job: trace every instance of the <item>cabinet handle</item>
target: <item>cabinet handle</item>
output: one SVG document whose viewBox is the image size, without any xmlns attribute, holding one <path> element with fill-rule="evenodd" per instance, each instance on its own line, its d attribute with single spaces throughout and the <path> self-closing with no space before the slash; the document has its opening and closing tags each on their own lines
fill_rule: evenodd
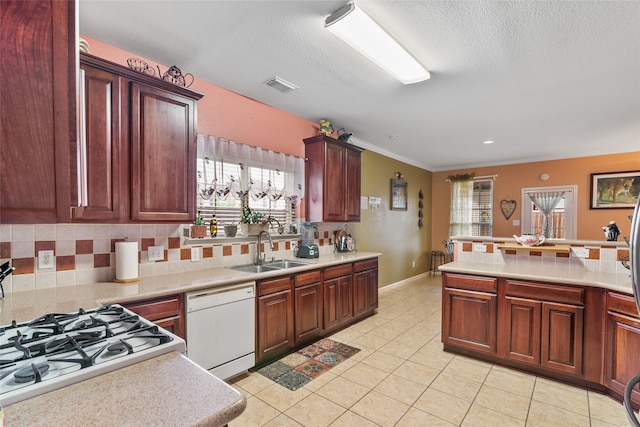
<svg viewBox="0 0 640 427">
<path fill-rule="evenodd" d="M 87 185 L 87 151 L 86 122 L 86 109 L 85 76 L 85 71 L 81 68 L 78 85 L 78 144 L 77 148 L 78 152 L 77 160 L 78 176 L 78 198 L 77 205 L 84 207 L 88 206 Z"/>
</svg>

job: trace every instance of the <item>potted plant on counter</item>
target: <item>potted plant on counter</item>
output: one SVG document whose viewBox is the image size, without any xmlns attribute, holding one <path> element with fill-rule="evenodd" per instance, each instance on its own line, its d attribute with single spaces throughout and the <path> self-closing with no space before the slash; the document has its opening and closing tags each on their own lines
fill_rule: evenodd
<svg viewBox="0 0 640 427">
<path fill-rule="evenodd" d="M 275 218 L 252 209 L 246 206 L 243 210 L 240 222 L 240 230 L 243 235 L 250 236 L 257 235 L 262 231 L 269 231 L 269 227 L 275 223 L 280 227 L 280 222 Z"/>
</svg>

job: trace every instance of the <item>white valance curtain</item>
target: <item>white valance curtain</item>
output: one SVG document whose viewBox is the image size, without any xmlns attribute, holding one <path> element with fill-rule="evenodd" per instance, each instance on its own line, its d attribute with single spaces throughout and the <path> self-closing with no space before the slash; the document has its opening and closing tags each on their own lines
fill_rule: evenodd
<svg viewBox="0 0 640 427">
<path fill-rule="evenodd" d="M 532 201 L 537 207 L 543 215 L 542 234 L 545 238 L 553 238 L 553 228 L 549 219 L 551 214 L 562 199 L 564 195 L 564 190 L 559 192 L 531 192 L 527 193 Z"/>
<path fill-rule="evenodd" d="M 467 180 L 459 180 L 451 182 L 451 199 L 449 236 L 472 236 L 473 211 L 473 192 L 474 182 L 472 178 Z"/>
<path fill-rule="evenodd" d="M 287 201 L 295 204 L 304 198 L 304 158 L 244 144 L 209 135 L 197 134 L 198 170 L 205 174 L 198 181 L 206 183 L 198 189 L 200 197 L 207 198 L 224 199 L 229 196 L 239 199 L 247 195 L 255 199 L 268 197 L 272 200 L 278 200 L 283 198 Z M 276 186 L 274 174 L 285 174 L 284 184 L 280 188 Z M 250 168 L 260 169 L 254 170 L 249 174 Z"/>
</svg>

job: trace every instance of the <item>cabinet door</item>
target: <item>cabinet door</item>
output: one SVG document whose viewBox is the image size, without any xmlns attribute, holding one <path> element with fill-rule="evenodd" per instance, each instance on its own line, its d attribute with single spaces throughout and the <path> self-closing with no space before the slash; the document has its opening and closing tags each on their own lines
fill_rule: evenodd
<svg viewBox="0 0 640 427">
<path fill-rule="evenodd" d="M 353 284 L 351 276 L 345 276 L 338 279 L 338 289 L 339 297 L 338 304 L 340 324 L 347 322 L 353 317 Z"/>
<path fill-rule="evenodd" d="M 80 149 L 78 155 L 83 166 L 79 170 L 80 179 L 85 183 L 78 186 L 83 200 L 81 205 L 72 209 L 72 220 L 97 220 L 107 222 L 118 222 L 127 212 L 125 201 L 122 191 L 121 175 L 124 171 L 123 153 L 121 127 L 121 77 L 110 72 L 92 67 L 86 64 L 81 64 L 81 78 L 82 82 L 80 94 L 82 98 L 79 108 L 85 107 L 81 113 L 81 125 L 84 129 L 84 136 L 80 136 Z"/>
<path fill-rule="evenodd" d="M 272 358 L 286 353 L 288 349 L 294 345 L 294 333 L 293 302 L 291 290 L 285 290 L 258 298 L 257 317 L 258 332 L 257 341 L 257 352 L 256 357 L 257 361 L 262 361 L 268 358 Z"/>
<path fill-rule="evenodd" d="M 323 195 L 324 203 L 324 210 L 323 221 L 345 221 L 345 192 L 346 174 L 345 176 L 346 166 L 346 153 L 343 147 L 328 143 L 325 143 L 325 150 L 324 177 L 325 183 L 324 185 L 325 191 Z"/>
<path fill-rule="evenodd" d="M 195 131 L 196 102 L 183 96 L 139 83 L 131 83 L 131 219 L 143 221 L 174 221 L 189 222 L 195 218 L 195 162 L 196 158 Z"/>
<path fill-rule="evenodd" d="M 0 63 L 0 86 L 2 94 L 0 112 L 2 157 L 0 171 L 0 216 L 2 224 L 19 223 L 44 223 L 69 222 L 71 201 L 70 181 L 71 153 L 75 151 L 75 94 L 76 78 L 75 1 L 37 1 L 3 0 L 0 7 L 0 44 L 2 48 L 2 59 Z"/>
<path fill-rule="evenodd" d="M 135 313 L 151 321 L 175 334 L 181 338 L 185 338 L 184 329 L 184 303 L 183 294 L 176 295 L 147 300 L 126 303 L 122 305 Z"/>
<path fill-rule="evenodd" d="M 605 379 L 605 384 L 619 396 L 623 396 L 626 385 L 629 380 L 640 372 L 640 319 L 624 315 L 609 311 L 607 317 L 607 337 Z M 640 407 L 640 386 L 636 386 L 632 391 L 632 401 L 635 408 Z"/>
<path fill-rule="evenodd" d="M 506 297 L 505 304 L 505 309 L 507 314 L 504 320 L 504 348 L 502 357 L 508 359 L 531 364 L 539 365 L 540 361 L 541 337 L 541 326 L 542 302 L 528 299 L 510 297 Z"/>
<path fill-rule="evenodd" d="M 574 375 L 580 375 L 582 371 L 583 337 L 583 323 L 584 311 L 583 307 L 569 304 L 543 302 L 542 309 L 541 365 L 554 370 Z"/>
<path fill-rule="evenodd" d="M 336 328 L 353 318 L 353 285 L 351 275 L 336 278 L 324 281 L 324 321 L 323 325 L 325 330 Z"/>
<path fill-rule="evenodd" d="M 184 339 L 184 328 L 181 316 L 172 316 L 170 317 L 164 318 L 154 321 L 155 324 Z"/>
<path fill-rule="evenodd" d="M 315 338 L 319 337 L 322 331 L 322 304 L 321 283 L 315 283 L 295 288 L 295 335 L 296 345 L 310 341 Z"/>
<path fill-rule="evenodd" d="M 323 325 L 325 330 L 332 329 L 338 326 L 340 321 L 339 298 L 339 278 L 335 278 L 337 279 L 325 280 L 323 284 L 324 306 L 324 312 Z"/>
<path fill-rule="evenodd" d="M 367 305 L 369 310 L 375 310 L 378 306 L 379 301 L 378 276 L 378 270 L 377 268 L 367 272 Z"/>
<path fill-rule="evenodd" d="M 360 205 L 361 183 L 361 155 L 360 151 L 348 149 L 345 149 L 346 163 L 345 168 L 345 220 L 352 222 L 360 222 Z"/>
<path fill-rule="evenodd" d="M 368 313 L 378 307 L 377 269 L 354 273 L 353 290 L 354 312 L 355 317 Z"/>
<path fill-rule="evenodd" d="M 485 353 L 496 354 L 497 337 L 497 295 L 493 294 L 445 287 L 443 291 L 443 304 L 442 339 L 444 343 Z"/>
</svg>

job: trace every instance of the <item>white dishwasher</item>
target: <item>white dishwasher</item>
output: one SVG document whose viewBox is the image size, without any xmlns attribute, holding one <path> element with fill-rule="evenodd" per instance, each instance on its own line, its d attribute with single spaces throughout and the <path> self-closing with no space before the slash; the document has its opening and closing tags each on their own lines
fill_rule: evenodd
<svg viewBox="0 0 640 427">
<path fill-rule="evenodd" d="M 255 282 L 249 282 L 235 285 L 187 293 L 186 304 L 186 325 L 187 357 L 197 364 L 223 380 L 228 379 L 244 372 L 255 365 Z"/>
</svg>

